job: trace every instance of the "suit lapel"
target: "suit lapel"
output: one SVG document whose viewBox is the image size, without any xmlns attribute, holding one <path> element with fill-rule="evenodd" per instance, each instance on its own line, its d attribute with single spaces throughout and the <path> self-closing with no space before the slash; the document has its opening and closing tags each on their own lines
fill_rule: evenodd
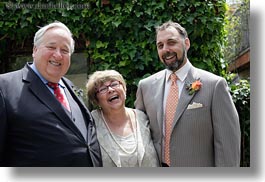
<svg viewBox="0 0 265 182">
<path fill-rule="evenodd" d="M 164 70 L 158 75 L 157 76 L 152 83 L 152 88 L 153 94 L 150 95 L 150 97 L 154 96 L 154 101 L 158 101 L 157 103 L 153 103 L 155 104 L 157 108 L 157 111 L 156 115 L 157 119 L 156 120 L 160 130 L 158 131 L 162 131 L 163 126 L 163 122 L 159 122 L 159 121 L 163 121 L 163 107 L 164 89 L 163 89 L 165 86 L 166 71 Z"/>
<path fill-rule="evenodd" d="M 176 124 L 179 120 L 179 119 L 186 109 L 188 105 L 191 102 L 192 98 L 196 95 L 196 91 L 194 94 L 189 95 L 188 91 L 186 89 L 186 83 L 191 83 L 198 79 L 197 77 L 195 68 L 192 66 L 188 73 L 188 74 L 185 80 L 185 84 L 182 90 L 179 101 L 176 111 L 173 123 L 173 125 L 172 130 Z"/>
<path fill-rule="evenodd" d="M 65 111 L 63 107 L 56 99 L 35 73 L 31 70 L 27 64 L 27 69 L 26 67 L 23 71 L 23 80 L 29 82 L 28 88 L 39 100 L 51 110 L 54 112 L 54 113 L 61 121 L 63 123 L 70 129 L 80 138 L 84 141 L 84 139 L 78 128 L 74 125 L 73 121 L 70 118 Z"/>
<path fill-rule="evenodd" d="M 82 99 L 81 99 L 75 94 L 73 90 L 75 86 L 70 82 L 63 78 L 62 77 L 62 81 L 63 81 L 65 85 L 72 97 L 76 102 L 79 106 L 81 111 L 84 115 L 86 124 L 88 128 L 88 130 L 91 130 L 95 128 L 89 128 L 93 125 L 89 125 L 88 121 L 94 122 L 92 121 L 94 121 L 92 117 L 92 116 L 87 108 L 83 102 Z M 92 138 L 90 138 L 94 135 L 90 135 L 88 131 L 87 134 L 87 139 L 88 143 L 92 141 Z M 92 131 L 91 133 L 93 133 Z"/>
<path fill-rule="evenodd" d="M 138 154 L 139 167 L 143 166 L 142 165 L 143 160 L 145 152 L 145 147 L 149 145 L 147 142 L 150 140 L 144 140 L 142 139 L 148 136 L 144 135 L 147 132 L 143 131 L 147 128 L 143 127 L 142 127 L 141 123 L 144 123 L 144 121 L 142 121 L 142 118 L 138 117 L 138 113 L 137 113 L 138 111 L 137 110 L 133 110 L 134 115 L 137 126 L 136 128 L 137 136 L 136 134 L 137 138 L 137 146 L 138 144 L 137 148 Z"/>
<path fill-rule="evenodd" d="M 103 119 L 102 119 L 100 111 L 97 111 L 97 119 L 98 117 L 97 125 L 98 131 L 100 131 L 101 132 L 97 132 L 97 136 L 101 146 L 108 155 L 110 157 L 117 167 L 121 167 L 121 163 L 118 152 L 119 150 L 119 149 L 113 140 L 111 135 L 104 123 Z M 114 148 L 115 149 L 110 150 L 110 146 Z"/>
</svg>

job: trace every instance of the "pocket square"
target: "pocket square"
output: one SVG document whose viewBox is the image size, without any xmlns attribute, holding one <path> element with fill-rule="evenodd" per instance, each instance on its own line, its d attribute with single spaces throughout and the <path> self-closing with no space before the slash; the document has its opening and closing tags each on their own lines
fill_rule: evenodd
<svg viewBox="0 0 265 182">
<path fill-rule="evenodd" d="M 204 106 L 200 103 L 193 102 L 192 104 L 189 104 L 187 109 L 191 109 L 200 108 Z"/>
</svg>

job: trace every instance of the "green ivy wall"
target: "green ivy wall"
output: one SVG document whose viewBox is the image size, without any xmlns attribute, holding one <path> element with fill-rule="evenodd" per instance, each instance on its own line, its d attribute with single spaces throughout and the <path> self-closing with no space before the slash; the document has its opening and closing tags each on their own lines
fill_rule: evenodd
<svg viewBox="0 0 265 182">
<path fill-rule="evenodd" d="M 37 26 L 42 26 L 55 20 L 61 21 L 67 25 L 73 33 L 76 41 L 82 43 L 83 49 L 87 56 L 87 63 L 88 75 L 96 70 L 114 69 L 120 72 L 126 80 L 128 89 L 126 104 L 129 107 L 133 107 L 137 85 L 139 80 L 164 68 L 158 58 L 156 50 L 155 39 L 155 27 L 166 21 L 170 20 L 178 22 L 184 26 L 188 32 L 191 43 L 191 47 L 188 53 L 189 59 L 193 65 L 212 72 L 218 75 L 226 76 L 226 65 L 223 59 L 223 51 L 225 43 L 225 35 L 224 27 L 226 23 L 225 17 L 226 7 L 225 0 L 164 0 L 160 1 L 150 0 L 134 0 L 130 1 L 118 0 L 106 0 L 102 1 L 90 0 L 73 0 L 55 1 L 33 0 L 29 1 L 25 0 L 17 0 L 10 2 L 0 2 L 0 72 L 7 72 L 11 68 L 14 50 L 23 52 L 25 45 L 32 45 L 34 34 L 37 30 Z M 244 166 L 249 166 L 249 157 L 244 161 Z M 239 86 L 235 86 L 233 90 L 237 90 Z"/>
</svg>

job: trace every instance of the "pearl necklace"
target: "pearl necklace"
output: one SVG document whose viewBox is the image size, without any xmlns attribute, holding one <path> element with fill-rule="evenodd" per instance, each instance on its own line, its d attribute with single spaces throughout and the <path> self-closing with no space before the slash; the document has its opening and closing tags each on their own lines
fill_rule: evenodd
<svg viewBox="0 0 265 182">
<path fill-rule="evenodd" d="M 107 123 L 103 114 L 102 109 L 101 111 L 101 115 L 105 125 L 109 132 L 111 136 L 114 141 L 122 150 L 123 151 L 128 154 L 132 154 L 136 151 L 138 144 L 137 140 L 138 142 L 136 127 L 137 129 L 137 123 L 135 120 L 135 124 L 136 128 L 134 128 L 131 117 L 130 112 L 129 114 L 130 124 L 133 130 L 133 134 L 135 141 L 135 147 L 132 151 L 128 151 L 117 141 L 115 136 L 114 136 Z"/>
</svg>

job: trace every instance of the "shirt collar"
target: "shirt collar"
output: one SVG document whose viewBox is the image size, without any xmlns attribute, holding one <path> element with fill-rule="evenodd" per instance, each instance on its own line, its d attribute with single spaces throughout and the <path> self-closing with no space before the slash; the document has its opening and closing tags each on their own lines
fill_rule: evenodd
<svg viewBox="0 0 265 182">
<path fill-rule="evenodd" d="M 191 64 L 187 58 L 187 63 L 186 61 L 185 65 L 175 72 L 175 73 L 180 81 L 183 82 L 185 79 L 191 67 Z M 166 78 L 168 82 L 169 80 L 169 78 L 172 72 L 171 70 L 166 69 Z"/>
<path fill-rule="evenodd" d="M 29 65 L 32 69 L 37 75 L 46 86 L 48 82 L 41 74 L 40 74 L 35 65 L 34 62 L 33 63 Z M 63 89 L 65 86 L 62 80 L 60 78 L 59 83 L 59 84 Z"/>
</svg>

